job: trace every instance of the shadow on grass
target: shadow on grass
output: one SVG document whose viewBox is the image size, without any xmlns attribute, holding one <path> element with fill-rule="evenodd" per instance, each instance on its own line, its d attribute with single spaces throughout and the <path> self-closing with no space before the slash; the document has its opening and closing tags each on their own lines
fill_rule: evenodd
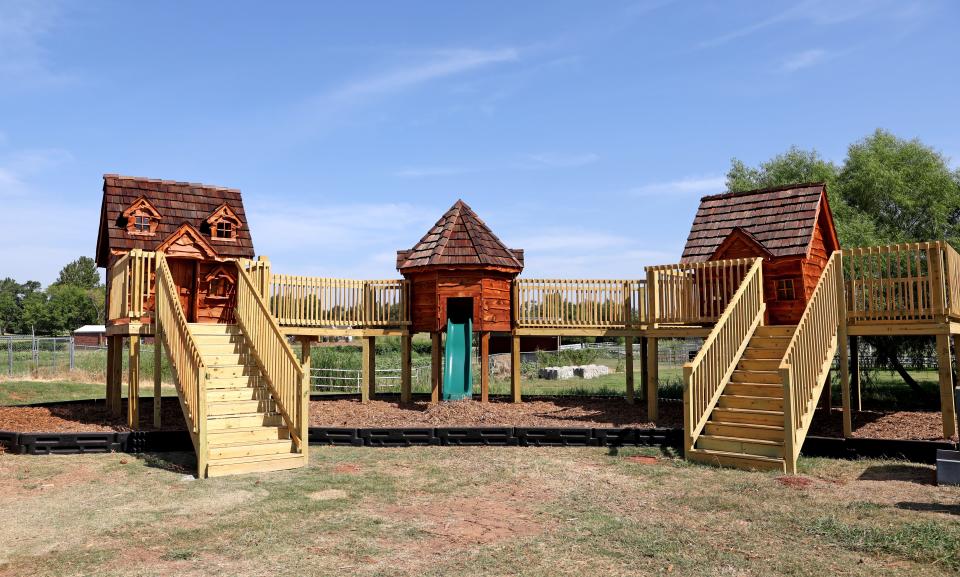
<svg viewBox="0 0 960 577">
<path fill-rule="evenodd" d="M 136 455 L 137 459 L 142 460 L 147 467 L 159 469 L 179 474 L 184 474 L 195 475 L 197 471 L 197 462 L 194 454 L 187 452 L 164 452 L 160 453 L 147 453 Z"/>
<path fill-rule="evenodd" d="M 900 502 L 895 505 L 898 509 L 913 511 L 941 513 L 952 515 L 960 516 L 960 504 L 927 503 L 917 502 Z"/>
<path fill-rule="evenodd" d="M 886 481 L 901 481 L 910 482 L 923 485 L 934 485 L 935 472 L 928 467 L 918 465 L 894 464 L 889 465 L 878 465 L 869 467 L 859 476 L 859 480 Z"/>
</svg>

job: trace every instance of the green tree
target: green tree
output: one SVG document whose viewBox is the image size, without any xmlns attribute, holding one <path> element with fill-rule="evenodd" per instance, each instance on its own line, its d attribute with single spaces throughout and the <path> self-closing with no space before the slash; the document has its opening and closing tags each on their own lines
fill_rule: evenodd
<svg viewBox="0 0 960 577">
<path fill-rule="evenodd" d="M 64 266 L 61 270 L 55 285 L 70 285 L 86 289 L 93 289 L 101 285 L 100 278 L 95 261 L 89 257 L 83 256 Z"/>
<path fill-rule="evenodd" d="M 26 298 L 30 295 L 40 291 L 40 284 L 35 281 L 29 281 L 21 284 L 10 278 L 5 278 L 0 283 L 0 333 L 15 332 L 22 332 L 23 305 Z"/>
</svg>

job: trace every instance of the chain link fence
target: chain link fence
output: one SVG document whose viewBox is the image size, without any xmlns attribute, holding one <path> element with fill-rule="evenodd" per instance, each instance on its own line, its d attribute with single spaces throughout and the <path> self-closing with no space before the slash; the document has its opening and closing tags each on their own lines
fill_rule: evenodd
<svg viewBox="0 0 960 577">
<path fill-rule="evenodd" d="M 2 359 L 0 366 L 0 373 L 12 377 L 26 376 L 35 377 L 48 376 L 71 371 L 76 369 L 78 349 L 72 337 L 43 337 L 0 335 L 0 352 Z"/>
</svg>

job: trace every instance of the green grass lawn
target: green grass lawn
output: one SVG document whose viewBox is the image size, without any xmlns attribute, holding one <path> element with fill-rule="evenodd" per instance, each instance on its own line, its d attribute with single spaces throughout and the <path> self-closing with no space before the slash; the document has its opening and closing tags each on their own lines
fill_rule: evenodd
<svg viewBox="0 0 960 577">
<path fill-rule="evenodd" d="M 105 399 L 105 384 L 62 381 L 40 381 L 18 380 L 16 381 L 0 381 L 0 406 L 23 405 L 37 403 L 86 399 Z M 153 385 L 142 383 L 140 389 L 140 397 L 153 397 Z M 177 396 L 175 386 L 165 384 L 162 388 L 162 396 Z M 122 389 L 122 396 L 127 397 L 126 385 Z"/>
<path fill-rule="evenodd" d="M 41 457 L 0 455 L 0 575 L 21 577 L 221 575 L 240 576 L 350 575 L 388 577 L 680 575 L 823 576 L 955 576 L 960 568 L 960 489 L 931 485 L 932 467 L 899 462 L 804 459 L 800 478 L 692 465 L 652 450 L 424 447 L 390 450 L 365 448 L 311 447 L 310 466 L 298 470 L 203 480 L 183 480 L 193 456 L 180 454 L 137 456 L 114 454 Z"/>
</svg>

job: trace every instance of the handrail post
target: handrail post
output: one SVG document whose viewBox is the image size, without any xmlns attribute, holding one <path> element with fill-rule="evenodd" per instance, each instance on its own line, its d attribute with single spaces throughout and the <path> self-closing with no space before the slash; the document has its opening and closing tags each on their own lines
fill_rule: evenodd
<svg viewBox="0 0 960 577">
<path fill-rule="evenodd" d="M 658 270 L 647 268 L 647 293 L 648 303 L 647 307 L 649 319 L 650 328 L 656 328 L 660 319 L 659 292 L 658 281 Z"/>
<path fill-rule="evenodd" d="M 932 250 L 928 252 L 930 269 L 931 283 L 933 294 L 933 298 L 935 305 L 933 315 L 942 316 L 946 314 L 945 288 L 943 262 L 944 253 L 942 241 L 937 241 L 931 245 Z"/>
<path fill-rule="evenodd" d="M 794 393 L 791 381 L 792 377 L 791 372 L 791 367 L 788 365 L 780 367 L 780 375 L 783 386 L 784 442 L 784 459 L 787 473 L 792 474 L 796 474 L 796 456 L 794 447 L 795 441 L 794 406 Z"/>
<path fill-rule="evenodd" d="M 684 419 L 684 444 L 685 458 L 693 450 L 694 444 L 693 429 L 696 423 L 696 419 L 693 413 L 694 409 L 692 401 L 692 388 L 693 368 L 690 362 L 683 365 L 683 397 Z"/>
</svg>

